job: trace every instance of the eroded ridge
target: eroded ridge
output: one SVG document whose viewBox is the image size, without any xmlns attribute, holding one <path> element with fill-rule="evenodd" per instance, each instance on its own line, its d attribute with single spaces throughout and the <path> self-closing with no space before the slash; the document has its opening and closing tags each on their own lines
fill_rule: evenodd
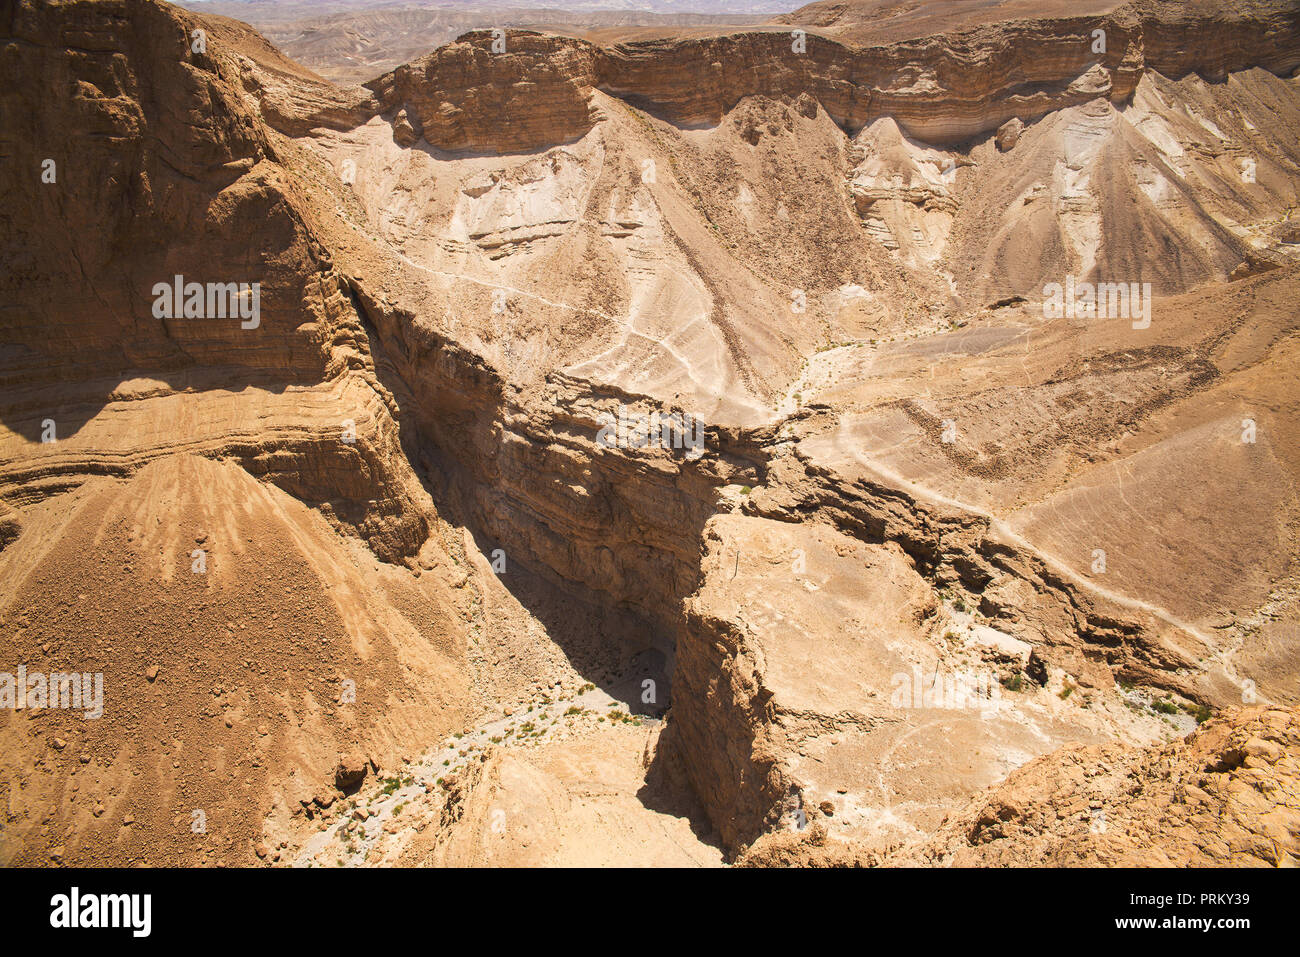
<svg viewBox="0 0 1300 957">
<path fill-rule="evenodd" d="M 4 29 L 5 178 L 0 383 L 0 654 L 51 685 L 1 713 L 4 863 L 573 864 L 1063 863 L 1295 863 L 1297 823 L 1290 782 L 1297 643 L 1296 334 L 1300 27 L 1293 3 L 1124 4 L 1090 15 L 971 24 L 868 43 L 850 14 L 817 6 L 755 30 L 611 43 L 524 31 L 474 32 L 354 89 L 323 82 L 240 23 L 144 0 L 19 5 Z M 49 697 L 72 674 L 102 680 L 102 713 Z M 72 96 L 35 96 L 19 79 L 38 74 Z"/>
</svg>

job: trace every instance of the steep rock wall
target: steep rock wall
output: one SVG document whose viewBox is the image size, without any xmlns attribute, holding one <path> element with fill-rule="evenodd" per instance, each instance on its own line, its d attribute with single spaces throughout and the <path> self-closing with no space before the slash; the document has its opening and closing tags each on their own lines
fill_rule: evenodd
<svg viewBox="0 0 1300 957">
<path fill-rule="evenodd" d="M 583 135 L 596 122 L 589 91 L 595 84 L 595 47 L 585 42 L 548 37 L 525 31 L 511 31 L 503 37 L 477 30 L 411 64 L 406 65 L 367 84 L 377 97 L 381 112 L 401 108 L 416 135 L 421 133 L 430 144 L 443 149 L 500 152 L 524 151 L 570 141 Z"/>
<path fill-rule="evenodd" d="M 336 369 L 332 349 L 340 317 L 328 260 L 298 217 L 261 124 L 241 100 L 235 57 L 213 37 L 204 52 L 194 52 L 191 36 L 198 23 L 168 6 L 130 0 L 57 6 L 20 4 L 0 35 L 4 39 L 1 150 L 8 158 L 0 174 L 5 201 L 0 213 L 0 306 L 0 382 L 11 384 L 54 378 L 74 381 L 136 368 L 165 373 L 195 367 L 234 366 L 314 379 Z M 185 282 L 260 284 L 257 327 L 244 329 L 239 318 L 155 318 L 155 286 L 182 275 Z"/>
<path fill-rule="evenodd" d="M 507 382 L 481 358 L 366 290 L 355 278 L 351 286 L 375 334 L 380 365 L 388 364 L 413 396 L 414 418 L 462 495 L 472 524 L 509 556 L 556 580 L 643 615 L 671 634 L 675 632 L 682 602 L 697 585 L 700 531 L 717 508 L 717 488 L 728 484 L 759 483 L 763 469 L 762 437 L 723 428 L 705 428 L 707 452 L 695 459 L 688 448 L 606 446 L 599 441 L 602 428 L 620 413 L 649 415 L 652 409 L 644 398 L 552 373 L 540 389 L 527 391 Z"/>
<path fill-rule="evenodd" d="M 815 97 L 836 122 L 853 133 L 881 116 L 892 116 L 906 133 L 929 143 L 948 146 L 991 131 L 1015 116 L 1025 121 L 1102 96 L 1126 102 L 1145 69 L 1176 79 L 1194 72 L 1214 81 L 1253 65 L 1287 76 L 1300 65 L 1300 15 L 1292 5 L 1270 0 L 1227 13 L 1221 6 L 1150 3 L 1124 6 L 1106 16 L 1014 21 L 879 46 L 857 47 L 813 34 L 797 40 L 785 32 L 742 33 L 727 36 L 638 42 L 603 48 L 575 39 L 508 30 L 502 38 L 480 30 L 369 83 L 380 113 L 401 110 L 413 133 L 446 150 L 528 151 L 571 141 L 586 133 L 598 118 L 588 99 L 594 86 L 684 125 L 714 124 L 744 96 Z M 493 52 L 493 43 L 504 43 L 504 52 Z M 1095 31 L 1105 33 L 1103 50 Z"/>
</svg>

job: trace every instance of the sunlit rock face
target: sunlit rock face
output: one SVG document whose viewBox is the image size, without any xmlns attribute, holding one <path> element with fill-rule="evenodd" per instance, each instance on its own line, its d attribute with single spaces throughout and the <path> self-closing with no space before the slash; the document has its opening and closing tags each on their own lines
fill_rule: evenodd
<svg viewBox="0 0 1300 957">
<path fill-rule="evenodd" d="M 1300 176 L 1297 10 L 1289 2 L 1096 4 L 1026 16 L 933 7 L 875 21 L 854 4 L 815 5 L 758 28 L 580 36 L 477 30 L 357 87 L 337 87 L 284 56 L 243 23 L 143 0 L 19 5 L 4 26 L 0 280 L 0 657 L 36 672 L 103 674 L 108 707 L 94 720 L 46 702 L 0 722 L 8 809 L 3 863 L 451 864 L 992 863 L 1295 863 L 1284 798 L 1292 786 L 1296 661 L 1298 256 L 1293 205 Z M 1077 802 L 1096 801 L 1124 827 L 1080 850 Z M 1193 809 L 1153 769 L 1212 765 Z M 1124 789 L 1134 776 L 1154 783 L 1139 801 Z M 1270 809 L 1242 789 L 1282 795 Z"/>
</svg>

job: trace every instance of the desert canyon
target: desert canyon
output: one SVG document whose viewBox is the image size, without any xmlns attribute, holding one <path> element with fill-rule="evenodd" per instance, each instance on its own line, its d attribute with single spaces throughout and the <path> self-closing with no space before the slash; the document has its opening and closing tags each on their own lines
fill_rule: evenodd
<svg viewBox="0 0 1300 957">
<path fill-rule="evenodd" d="M 0 862 L 7 865 L 462 866 L 1296 866 L 1300 848 L 1300 10 L 1294 0 L 825 1 L 795 10 L 679 16 L 547 15 L 475 30 L 424 15 L 300 9 L 258 25 L 259 4 L 104 0 L 8 0 L 0 15 L 0 673 Z"/>
</svg>

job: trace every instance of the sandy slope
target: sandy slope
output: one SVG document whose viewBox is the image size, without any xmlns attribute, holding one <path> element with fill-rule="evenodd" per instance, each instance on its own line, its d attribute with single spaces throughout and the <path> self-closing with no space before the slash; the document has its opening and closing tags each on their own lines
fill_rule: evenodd
<svg viewBox="0 0 1300 957">
<path fill-rule="evenodd" d="M 52 189 L 6 181 L 0 404 L 0 657 L 31 670 L 104 672 L 105 715 L 92 721 L 60 708 L 0 712 L 0 858 L 12 863 L 649 864 L 1014 861 L 1045 840 L 1060 863 L 1111 863 L 1128 853 L 1066 851 L 1083 797 L 1039 788 L 1091 746 L 1140 774 L 1243 736 L 1288 744 L 1286 711 L 1234 714 L 1182 745 L 1197 716 L 1257 699 L 1283 710 L 1296 706 L 1296 208 L 1300 111 L 1286 9 L 1259 1 L 1237 9 L 1152 3 L 1018 19 L 1023 4 L 805 9 L 793 19 L 819 24 L 806 59 L 789 58 L 783 24 L 604 47 L 572 38 L 514 33 L 501 56 L 476 34 L 356 90 L 331 86 L 235 22 L 107 0 L 86 6 L 92 49 L 68 49 L 62 9 L 24 5 L 6 80 L 36 70 L 78 93 L 71 103 L 3 85 L 13 170 L 62 156 Z M 1243 743 L 1251 759 L 1211 773 L 1234 812 L 1221 837 L 1191 843 L 1176 793 L 1130 802 L 1120 782 L 1099 797 L 1160 860 L 1287 863 L 1294 857 L 1286 763 Z M 147 290 L 173 274 L 262 283 L 261 324 L 152 316 Z M 1151 325 L 1044 315 L 1045 285 L 1068 278 L 1152 284 Z M 691 412 L 707 425 L 706 454 L 598 440 L 607 415 Z M 898 675 L 950 676 L 966 668 L 990 678 L 972 706 L 894 702 Z M 1033 813 L 1003 816 L 994 851 L 951 822 L 978 820 L 1007 777 Z M 1100 15 L 1125 41 L 1099 61 L 1083 41 Z M 210 51 L 176 56 L 173 39 L 202 24 Z"/>
</svg>

